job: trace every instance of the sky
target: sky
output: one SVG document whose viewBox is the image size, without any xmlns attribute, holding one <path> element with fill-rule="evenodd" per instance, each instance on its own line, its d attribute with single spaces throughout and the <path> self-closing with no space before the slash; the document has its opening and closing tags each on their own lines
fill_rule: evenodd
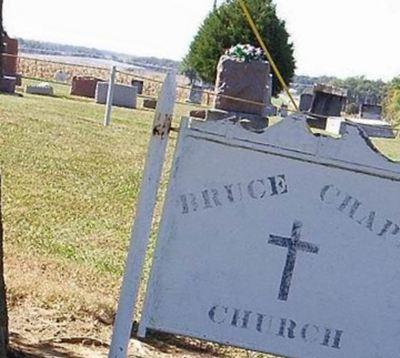
<svg viewBox="0 0 400 358">
<path fill-rule="evenodd" d="M 85 46 L 116 51 L 139 56 L 153 56 L 180 60 L 185 54 L 193 37 L 207 14 L 212 8 L 214 0 L 115 0 L 111 1 L 99 0 L 4 0 L 4 20 L 6 29 L 10 35 L 30 39 Z M 297 73 L 314 76 L 323 75 L 331 75 L 342 77 L 364 75 L 369 78 L 389 80 L 395 76 L 400 75 L 400 48 L 399 44 L 400 26 L 400 0 L 275 0 L 279 16 L 286 21 L 287 29 L 294 44 L 297 64 Z"/>
</svg>

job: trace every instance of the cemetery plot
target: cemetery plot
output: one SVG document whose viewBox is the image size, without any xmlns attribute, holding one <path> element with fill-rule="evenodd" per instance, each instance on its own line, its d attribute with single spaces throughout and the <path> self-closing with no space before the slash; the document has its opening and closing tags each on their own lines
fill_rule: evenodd
<svg viewBox="0 0 400 358">
<path fill-rule="evenodd" d="M 113 105 L 122 107 L 131 108 L 137 108 L 137 87 L 118 84 L 114 84 L 114 92 L 112 102 Z M 105 82 L 98 82 L 95 95 L 96 103 L 106 104 L 107 100 L 107 96 L 109 89 L 109 83 Z"/>
<path fill-rule="evenodd" d="M 400 232 L 399 199 L 400 166 L 383 157 L 356 126 L 349 124 L 341 140 L 312 135 L 306 125 L 306 118 L 292 116 L 260 133 L 246 131 L 239 123 L 183 120 L 175 157 L 140 329 L 142 336 L 148 328 L 291 357 L 381 357 L 396 358 L 399 352 L 400 268 L 398 264 Z"/>
</svg>

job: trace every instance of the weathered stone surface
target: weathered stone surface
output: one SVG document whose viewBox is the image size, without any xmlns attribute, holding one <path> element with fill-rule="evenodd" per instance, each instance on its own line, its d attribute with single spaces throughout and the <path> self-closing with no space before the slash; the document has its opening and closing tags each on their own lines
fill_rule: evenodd
<svg viewBox="0 0 400 358">
<path fill-rule="evenodd" d="M 113 105 L 128 108 L 136 108 L 137 104 L 137 87 L 119 84 L 114 84 L 114 94 L 112 103 Z M 102 104 L 106 104 L 109 85 L 109 82 L 98 82 L 96 90 L 96 102 Z"/>
<path fill-rule="evenodd" d="M 11 77 L 5 76 L 4 78 L 0 79 L 0 93 L 6 93 L 11 94 L 15 93 L 16 83 L 16 79 L 15 77 Z"/>
<path fill-rule="evenodd" d="M 237 113 L 229 113 L 231 112 L 215 109 L 211 109 L 213 110 L 207 110 L 206 113 L 206 117 L 205 117 L 207 121 L 217 121 L 225 119 L 229 117 L 232 117 L 237 118 Z"/>
<path fill-rule="evenodd" d="M 93 77 L 85 76 L 74 76 L 72 80 L 71 93 L 71 95 L 80 96 L 91 98 L 95 98 L 96 89 L 97 85 L 98 82 L 102 81 L 101 79 Z"/>
<path fill-rule="evenodd" d="M 314 88 L 314 95 L 310 111 L 314 114 L 329 117 L 339 117 L 346 104 L 347 100 L 347 92 L 344 90 L 336 87 L 323 85 L 316 85 Z"/>
<path fill-rule="evenodd" d="M 233 122 L 240 122 L 246 129 L 253 130 L 263 130 L 267 127 L 269 122 L 267 118 L 257 115 L 247 113 L 235 112 L 231 112 L 213 109 L 214 110 L 208 110 L 205 117 L 206 121 L 219 121 L 228 119 Z"/>
<path fill-rule="evenodd" d="M 54 95 L 54 90 L 52 86 L 47 83 L 43 82 L 44 83 L 40 83 L 37 85 L 30 85 L 26 86 L 26 93 L 40 95 L 45 95 L 50 96 Z"/>
<path fill-rule="evenodd" d="M 200 86 L 196 85 L 192 85 L 190 89 L 189 95 L 186 101 L 190 103 L 201 104 L 202 102 L 203 92 L 203 88 Z"/>
<path fill-rule="evenodd" d="M 254 114 L 263 116 L 269 103 L 269 90 L 268 85 L 269 81 L 270 67 L 267 62 L 256 61 L 248 63 L 238 61 L 226 56 L 222 56 L 217 68 L 216 95 L 214 104 L 214 108 L 232 112 L 238 112 Z M 232 97 L 261 104 L 250 103 L 225 97 L 225 96 Z"/>
<path fill-rule="evenodd" d="M 342 121 L 340 129 L 340 134 L 343 134 L 346 130 L 346 123 L 350 122 L 351 123 L 355 123 L 362 128 L 367 136 L 371 138 L 389 138 L 391 139 L 396 138 L 397 133 L 390 124 L 381 120 L 361 119 L 354 119 L 351 121 Z"/>
<path fill-rule="evenodd" d="M 190 111 L 190 117 L 198 118 L 202 119 L 205 119 L 207 114 L 207 111 L 205 110 L 192 110 L 194 111 Z"/>
<path fill-rule="evenodd" d="M 371 138 L 396 138 L 397 133 L 391 125 L 383 120 L 365 119 L 356 118 L 348 119 L 341 117 L 331 117 L 327 119 L 326 131 L 337 135 L 346 133 L 346 125 L 349 123 L 355 124 L 362 128 L 367 136 Z"/>
<path fill-rule="evenodd" d="M 142 95 L 143 93 L 144 81 L 140 80 L 135 80 L 135 79 L 131 81 L 131 85 L 137 87 L 137 93 L 138 95 Z"/>
<path fill-rule="evenodd" d="M 155 109 L 157 105 L 157 100 L 155 99 L 144 99 L 143 102 L 143 106 L 144 108 Z"/>
<path fill-rule="evenodd" d="M 335 96 L 347 98 L 348 92 L 347 90 L 338 87 L 322 84 L 315 84 L 314 87 L 314 93 L 316 92 L 320 92 L 333 95 Z"/>
</svg>

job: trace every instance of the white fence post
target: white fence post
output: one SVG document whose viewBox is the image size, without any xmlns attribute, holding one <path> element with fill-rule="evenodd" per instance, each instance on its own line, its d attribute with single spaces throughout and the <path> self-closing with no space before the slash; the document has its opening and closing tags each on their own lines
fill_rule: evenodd
<svg viewBox="0 0 400 358">
<path fill-rule="evenodd" d="M 156 108 L 151 137 L 149 145 L 139 197 L 137 205 L 136 215 L 131 235 L 130 245 L 123 279 L 118 308 L 115 320 L 109 358 L 123 358 L 127 357 L 129 343 L 133 321 L 135 308 L 145 256 L 148 245 L 156 199 L 163 167 L 171 123 L 172 119 L 176 95 L 176 77 L 175 73 L 169 73 L 162 87 Z"/>
<path fill-rule="evenodd" d="M 114 93 L 114 87 L 116 75 L 116 66 L 112 66 L 110 73 L 110 77 L 109 82 L 107 97 L 106 108 L 104 120 L 104 126 L 108 126 L 111 122 L 111 116 L 112 108 Z"/>
</svg>

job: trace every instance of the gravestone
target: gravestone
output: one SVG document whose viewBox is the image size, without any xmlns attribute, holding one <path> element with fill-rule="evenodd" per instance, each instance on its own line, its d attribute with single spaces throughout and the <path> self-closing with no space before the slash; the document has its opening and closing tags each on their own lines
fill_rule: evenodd
<svg viewBox="0 0 400 358">
<path fill-rule="evenodd" d="M 114 84 L 114 93 L 113 100 L 112 104 L 116 106 L 135 109 L 137 105 L 137 87 L 119 84 Z M 95 97 L 96 103 L 102 104 L 106 104 L 109 85 L 109 82 L 98 82 L 97 84 L 96 93 Z"/>
<path fill-rule="evenodd" d="M 17 82 L 15 77 L 4 76 L 3 78 L 0 78 L 0 93 L 14 94 L 16 89 Z"/>
<path fill-rule="evenodd" d="M 72 80 L 71 93 L 71 95 L 86 97 L 91 98 L 95 98 L 97 83 L 102 81 L 104 81 L 100 79 L 95 77 L 87 76 L 74 76 Z"/>
<path fill-rule="evenodd" d="M 331 117 L 326 120 L 326 124 L 324 128 L 321 128 L 332 134 L 336 135 L 340 135 L 342 132 L 342 127 L 344 130 L 345 126 L 344 127 L 343 123 L 346 122 L 346 118 L 342 117 Z"/>
<path fill-rule="evenodd" d="M 193 110 L 189 112 L 190 117 L 198 118 L 202 119 L 206 119 L 207 113 L 207 111 L 205 110 Z"/>
<path fill-rule="evenodd" d="M 61 70 L 58 70 L 55 74 L 55 76 L 54 77 L 56 81 L 61 82 L 67 82 L 69 78 L 69 74 Z"/>
<path fill-rule="evenodd" d="M 362 104 L 360 107 L 360 117 L 365 119 L 380 120 L 382 117 L 382 107 L 381 105 L 367 104 Z"/>
<path fill-rule="evenodd" d="M 42 95 L 49 96 L 53 96 L 54 94 L 54 90 L 52 86 L 48 83 L 47 82 L 43 82 L 36 85 L 27 85 L 26 88 L 25 92 L 29 94 Z"/>
<path fill-rule="evenodd" d="M 307 117 L 307 124 L 312 128 L 322 130 L 327 130 L 328 122 L 332 119 L 341 119 L 341 117 L 323 117 L 313 116 L 311 115 Z"/>
<path fill-rule="evenodd" d="M 189 94 L 187 99 L 186 102 L 196 104 L 202 104 L 203 93 L 203 89 L 202 86 L 198 85 L 192 84 L 190 88 Z"/>
<path fill-rule="evenodd" d="M 308 92 L 301 94 L 300 99 L 299 110 L 302 112 L 307 112 L 311 110 L 311 107 L 313 99 L 313 94 L 311 93 L 306 93 Z"/>
<path fill-rule="evenodd" d="M 144 81 L 140 80 L 133 79 L 131 82 L 131 85 L 137 87 L 137 93 L 138 95 L 142 95 L 143 93 Z"/>
<path fill-rule="evenodd" d="M 390 124 L 386 122 L 381 120 L 365 119 L 359 119 L 353 118 L 350 122 L 354 123 L 360 127 L 368 137 L 373 138 L 386 138 L 391 139 L 396 138 L 397 133 L 394 129 Z M 342 122 L 340 129 L 340 134 L 344 133 L 346 129 L 346 122 Z"/>
<path fill-rule="evenodd" d="M 281 104 L 280 108 L 279 109 L 279 114 L 282 118 L 286 118 L 288 115 L 288 106 L 285 104 Z"/>
<path fill-rule="evenodd" d="M 341 113 L 343 109 L 346 104 L 347 98 L 347 91 L 336 87 L 324 85 L 319 84 L 314 86 L 314 93 L 313 100 L 311 106 L 310 112 L 317 115 L 327 117 L 340 117 Z"/>
<path fill-rule="evenodd" d="M 143 107 L 146 108 L 151 109 L 155 109 L 157 105 L 157 100 L 155 99 L 144 99 L 143 102 Z"/>
<path fill-rule="evenodd" d="M 18 61 L 18 40 L 16 39 L 11 38 L 7 36 L 3 36 L 5 48 L 4 51 L 6 55 L 6 56 L 3 57 L 3 70 L 5 75 L 11 77 L 16 77 L 17 75 Z"/>
<path fill-rule="evenodd" d="M 19 49 L 18 40 L 5 35 L 3 36 L 4 44 L 4 55 L 2 60 L 3 64 L 3 70 L 4 76 L 8 78 L 0 81 L 2 82 L 0 85 L 4 90 L 3 92 L 8 93 L 15 93 L 15 86 L 21 86 L 22 82 L 21 74 L 17 74 L 18 68 L 18 51 Z M 12 78 L 16 79 L 13 82 Z"/>
<path fill-rule="evenodd" d="M 139 335 L 143 336 L 151 329 L 289 357 L 305 358 L 372 357 L 397 358 L 400 351 L 398 328 L 400 305 L 400 267 L 398 263 L 400 231 L 399 210 L 400 190 L 400 166 L 381 155 L 358 127 L 349 123 L 341 139 L 313 135 L 308 129 L 305 116 L 290 116 L 279 123 L 266 129 L 261 133 L 254 133 L 229 120 L 211 121 L 184 120 L 181 126 L 156 247 L 152 272 L 139 327 Z"/>
<path fill-rule="evenodd" d="M 270 102 L 268 85 L 270 80 L 270 67 L 268 63 L 264 61 L 242 62 L 225 55 L 220 59 L 217 69 L 217 77 L 215 91 L 216 95 L 214 105 L 215 109 L 223 110 L 229 112 L 239 112 L 263 116 L 265 115 L 266 107 Z"/>
<path fill-rule="evenodd" d="M 382 120 L 377 120 L 354 118 L 348 119 L 341 117 L 331 117 L 327 119 L 326 131 L 333 134 L 337 135 L 341 135 L 345 133 L 347 124 L 351 123 L 358 126 L 369 138 L 389 138 L 391 139 L 396 138 L 397 133 L 392 126 L 388 123 Z"/>
</svg>

